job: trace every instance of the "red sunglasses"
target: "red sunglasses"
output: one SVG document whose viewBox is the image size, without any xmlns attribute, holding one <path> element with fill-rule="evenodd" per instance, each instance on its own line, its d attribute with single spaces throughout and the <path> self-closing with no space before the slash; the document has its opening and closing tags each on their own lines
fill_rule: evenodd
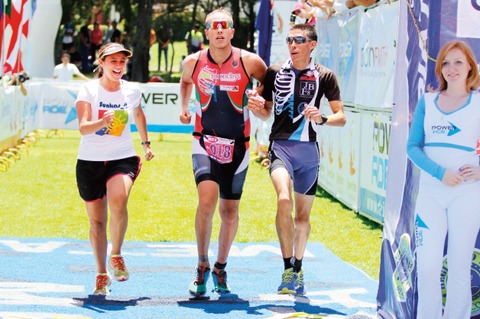
<svg viewBox="0 0 480 319">
<path fill-rule="evenodd" d="M 233 23 L 229 21 L 211 21 L 207 23 L 205 28 L 208 29 L 212 29 L 210 28 L 217 29 L 219 25 L 220 27 L 221 25 L 222 29 L 228 29 L 233 28 Z"/>
</svg>

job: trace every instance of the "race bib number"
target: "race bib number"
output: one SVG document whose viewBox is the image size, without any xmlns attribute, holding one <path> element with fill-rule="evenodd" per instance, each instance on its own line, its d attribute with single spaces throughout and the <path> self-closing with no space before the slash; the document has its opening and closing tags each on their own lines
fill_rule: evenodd
<svg viewBox="0 0 480 319">
<path fill-rule="evenodd" d="M 219 163 L 224 164 L 232 162 L 233 158 L 235 140 L 208 135 L 203 135 L 204 144 L 207 154 L 213 159 Z"/>
</svg>

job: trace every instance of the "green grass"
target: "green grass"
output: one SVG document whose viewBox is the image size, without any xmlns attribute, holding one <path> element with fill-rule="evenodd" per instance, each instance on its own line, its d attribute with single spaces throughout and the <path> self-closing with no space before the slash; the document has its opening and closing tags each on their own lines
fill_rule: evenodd
<svg viewBox="0 0 480 319">
<path fill-rule="evenodd" d="M 0 237 L 65 238 L 88 239 L 88 221 L 83 201 L 79 198 L 75 180 L 75 166 L 80 134 L 76 131 L 64 131 L 63 137 L 57 135 L 45 138 L 47 131 L 43 131 L 37 143 L 5 172 L 0 174 Z M 141 173 L 131 193 L 129 204 L 129 227 L 125 240 L 155 242 L 167 241 L 176 242 L 195 242 L 194 217 L 197 201 L 197 196 L 191 166 L 191 136 L 186 134 L 156 134 L 150 136 L 155 157 L 151 162 L 144 161 Z M 321 243 L 341 258 L 361 269 L 374 279 L 378 279 L 382 230 L 381 226 L 351 211 L 322 190 L 318 190 L 311 216 L 312 227 L 310 241 Z M 249 170 L 240 207 L 240 223 L 236 242 L 278 242 L 275 227 L 276 198 L 267 170 L 253 160 Z M 219 216 L 215 213 L 212 240 L 216 242 L 219 226 Z M 138 134 L 133 134 L 138 154 L 142 154 Z"/>
</svg>

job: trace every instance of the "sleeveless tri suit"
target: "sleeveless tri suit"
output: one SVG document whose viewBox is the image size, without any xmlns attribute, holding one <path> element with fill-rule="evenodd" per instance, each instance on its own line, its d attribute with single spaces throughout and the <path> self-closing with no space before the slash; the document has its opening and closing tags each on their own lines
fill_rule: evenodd
<svg viewBox="0 0 480 319">
<path fill-rule="evenodd" d="M 200 51 L 198 60 L 194 68 L 192 76 L 196 91 L 197 102 L 192 147 L 192 153 L 193 169 L 197 185 L 203 180 L 212 180 L 218 183 L 220 188 L 220 197 L 226 199 L 240 199 L 248 167 L 249 159 L 250 119 L 248 110 L 246 106 L 247 102 L 246 90 L 252 87 L 250 78 L 245 69 L 242 59 L 242 50 L 234 47 L 231 54 L 220 66 L 216 64 L 210 55 L 208 49 Z"/>
</svg>

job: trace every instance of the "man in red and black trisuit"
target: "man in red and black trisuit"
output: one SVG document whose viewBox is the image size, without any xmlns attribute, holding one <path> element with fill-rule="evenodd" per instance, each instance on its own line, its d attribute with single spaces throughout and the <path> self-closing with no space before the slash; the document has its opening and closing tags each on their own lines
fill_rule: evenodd
<svg viewBox="0 0 480 319">
<path fill-rule="evenodd" d="M 214 291 L 220 294 L 230 293 L 225 269 L 229 252 L 238 228 L 238 208 L 249 163 L 250 115 L 247 106 L 247 90 L 252 87 L 252 77 L 262 83 L 266 70 L 266 65 L 258 55 L 234 47 L 230 44 L 234 34 L 232 15 L 224 9 L 217 9 L 206 16 L 205 36 L 209 41 L 209 48 L 187 56 L 183 62 L 183 70 L 180 89 L 182 102 L 181 123 L 188 124 L 192 121 L 188 105 L 194 85 L 198 102 L 195 112 L 195 121 L 192 148 L 193 169 L 198 193 L 198 203 L 195 220 L 195 229 L 197 241 L 198 261 L 194 280 L 190 284 L 189 291 L 192 296 L 199 297 L 205 295 L 207 282 L 211 270 L 214 285 Z M 221 224 L 218 240 L 218 254 L 215 264 L 211 269 L 208 255 L 212 226 L 212 220 L 216 207 L 218 201 Z"/>
</svg>

